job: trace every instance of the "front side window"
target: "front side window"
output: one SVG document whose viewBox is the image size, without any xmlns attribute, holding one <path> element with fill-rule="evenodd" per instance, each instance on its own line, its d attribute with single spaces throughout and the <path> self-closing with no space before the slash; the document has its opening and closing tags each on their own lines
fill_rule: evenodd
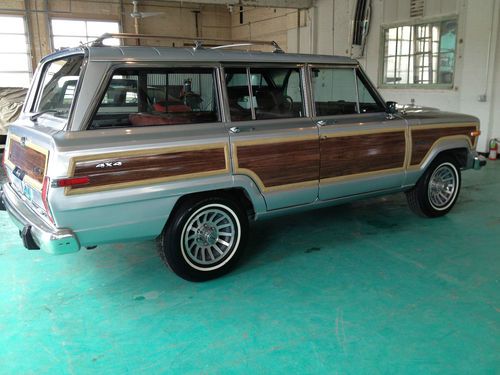
<svg viewBox="0 0 500 375">
<path fill-rule="evenodd" d="M 356 80 L 355 72 L 353 68 L 312 68 L 312 82 L 314 98 L 314 102 L 316 111 L 316 116 L 321 116 L 344 115 L 357 113 L 357 103 Z"/>
<path fill-rule="evenodd" d="M 384 105 L 372 90 L 366 78 L 362 75 L 358 69 L 338 67 L 331 67 L 319 68 L 313 67 L 311 70 L 312 77 L 311 78 L 316 116 L 328 116 L 345 115 L 361 113 L 381 112 L 385 111 Z"/>
<path fill-rule="evenodd" d="M 304 117 L 304 104 L 300 68 L 279 68 L 271 67 L 269 68 L 225 68 L 225 76 L 231 119 L 233 121 L 289 118 Z"/>
<path fill-rule="evenodd" d="M 28 40 L 25 25 L 24 18 L 19 16 L 0 16 L 0 87 L 28 87 L 30 82 L 30 61 Z"/>
<path fill-rule="evenodd" d="M 204 68 L 173 68 L 171 69 L 119 69 L 115 71 L 110 81 L 91 124 L 91 129 L 104 128 L 140 126 L 171 125 L 205 123 L 216 122 L 220 121 L 214 75 L 214 69 Z"/>
<path fill-rule="evenodd" d="M 51 113 L 55 116 L 64 118 L 68 117 L 70 108 L 74 98 L 77 84 L 80 76 L 83 59 L 83 55 L 74 55 L 48 62 L 43 68 L 43 72 L 41 77 L 37 103 L 33 112 L 47 112 Z"/>
<path fill-rule="evenodd" d="M 457 38 L 457 21 L 452 19 L 438 22 L 385 28 L 384 33 L 383 74 L 381 83 L 388 86 L 396 87 L 406 85 L 424 86 L 435 85 L 443 87 L 452 87 L 454 80 Z"/>
</svg>

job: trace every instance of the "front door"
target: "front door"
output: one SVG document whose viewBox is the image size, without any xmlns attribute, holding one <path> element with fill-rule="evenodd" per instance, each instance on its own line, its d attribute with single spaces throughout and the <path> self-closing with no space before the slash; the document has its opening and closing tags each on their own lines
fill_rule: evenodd
<svg viewBox="0 0 500 375">
<path fill-rule="evenodd" d="M 319 143 L 318 128 L 307 114 L 304 96 L 303 68 L 295 66 L 273 66 L 241 66 L 225 67 L 225 81 L 228 101 L 227 106 L 231 121 L 227 123 L 230 136 L 234 175 L 244 175 L 253 180 L 263 195 L 269 210 L 311 203 L 317 199 L 319 178 Z"/>
<path fill-rule="evenodd" d="M 319 127 L 320 139 L 320 182 L 319 197 L 322 201 L 371 192 L 388 190 L 400 187 L 404 180 L 407 142 L 407 123 L 401 118 L 387 114 L 383 102 L 372 88 L 363 74 L 356 67 L 310 67 L 316 123 Z"/>
</svg>

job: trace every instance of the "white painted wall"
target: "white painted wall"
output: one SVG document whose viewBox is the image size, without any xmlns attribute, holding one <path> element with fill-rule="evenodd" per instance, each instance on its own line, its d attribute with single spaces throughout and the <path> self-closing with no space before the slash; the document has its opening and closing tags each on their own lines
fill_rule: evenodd
<svg viewBox="0 0 500 375">
<path fill-rule="evenodd" d="M 457 39 L 458 43 L 455 77 L 455 87 L 449 90 L 423 89 L 379 89 L 386 100 L 395 100 L 402 104 L 410 103 L 413 98 L 417 105 L 435 107 L 445 110 L 471 114 L 477 116 L 481 121 L 482 136 L 479 138 L 478 151 L 487 151 L 487 145 L 490 138 L 500 136 L 500 0 L 426 0 L 423 21 L 457 14 L 459 23 Z M 351 41 L 352 19 L 356 0 L 316 0 L 315 7 L 308 10 L 308 21 L 306 26 L 288 31 L 288 52 L 297 52 L 297 37 L 300 38 L 299 51 L 305 53 L 317 53 L 343 55 L 351 55 Z M 380 43 L 382 26 L 410 20 L 410 0 L 372 0 L 372 14 L 370 30 L 364 57 L 359 59 L 373 82 L 379 85 Z M 478 97 L 485 93 L 488 101 L 480 102 Z"/>
</svg>

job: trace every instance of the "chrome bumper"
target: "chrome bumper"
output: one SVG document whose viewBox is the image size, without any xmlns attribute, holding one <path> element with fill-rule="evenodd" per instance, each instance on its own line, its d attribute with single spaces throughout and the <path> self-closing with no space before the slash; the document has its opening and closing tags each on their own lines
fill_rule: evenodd
<svg viewBox="0 0 500 375">
<path fill-rule="evenodd" d="M 485 157 L 481 155 L 475 155 L 473 161 L 473 169 L 478 170 L 482 168 L 482 167 L 486 165 L 487 161 Z"/>
<path fill-rule="evenodd" d="M 28 207 L 21 196 L 14 191 L 9 184 L 3 184 L 3 190 L 0 194 L 0 199 L 15 225 L 19 228 L 25 247 L 29 249 L 35 249 L 40 248 L 48 253 L 58 255 L 76 252 L 80 249 L 80 245 L 74 233 L 68 229 L 59 229 L 46 222 Z"/>
</svg>

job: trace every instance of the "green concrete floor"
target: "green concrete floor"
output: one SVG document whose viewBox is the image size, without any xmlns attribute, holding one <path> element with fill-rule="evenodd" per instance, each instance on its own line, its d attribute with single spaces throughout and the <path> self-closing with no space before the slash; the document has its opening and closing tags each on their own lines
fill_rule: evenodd
<svg viewBox="0 0 500 375">
<path fill-rule="evenodd" d="M 0 212 L 0 373 L 5 374 L 141 374 L 211 374 L 215 373 L 256 374 L 280 373 L 295 374 L 430 374 L 500 374 L 500 160 L 479 171 L 464 172 L 464 186 L 458 203 L 447 217 L 431 220 L 416 217 L 408 210 L 403 194 L 283 218 L 254 225 L 247 256 L 237 270 L 224 278 L 201 284 L 189 283 L 177 277 L 162 265 L 156 254 L 154 242 L 112 245 L 60 257 L 24 250 L 16 230 L 4 212 Z"/>
</svg>

